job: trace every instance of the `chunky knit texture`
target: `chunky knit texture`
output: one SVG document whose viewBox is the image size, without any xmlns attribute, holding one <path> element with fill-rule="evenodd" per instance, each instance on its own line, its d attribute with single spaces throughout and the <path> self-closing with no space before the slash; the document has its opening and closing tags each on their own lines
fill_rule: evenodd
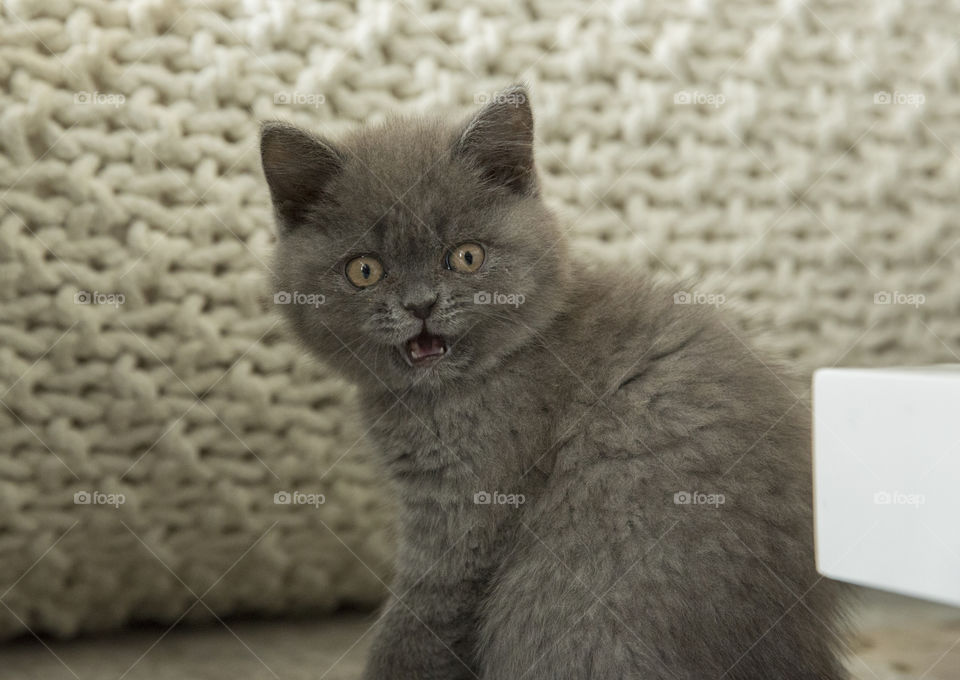
<svg viewBox="0 0 960 680">
<path fill-rule="evenodd" d="M 266 290 L 273 226 L 257 152 L 258 121 L 278 117 L 334 135 L 352 125 L 380 119 L 387 113 L 473 106 L 516 79 L 530 83 L 537 119 L 538 157 L 545 193 L 567 219 L 576 251 L 607 262 L 629 261 L 671 276 L 698 277 L 681 303 L 734 305 L 747 311 L 747 326 L 771 329 L 765 341 L 809 370 L 817 365 L 914 363 L 952 360 L 960 338 L 954 294 L 960 227 L 955 195 L 960 182 L 957 11 L 940 2 L 759 0 L 668 2 L 429 2 L 418 0 L 348 2 L 11 0 L 0 8 L 0 601 L 0 636 L 31 630 L 65 635 L 139 619 L 159 620 L 329 609 L 344 603 L 370 604 L 382 597 L 390 553 L 390 505 L 350 417 L 350 392 L 291 344 Z M 274 503 L 274 493 L 324 494 L 324 504 Z M 97 491 L 88 505 L 73 497 Z"/>
</svg>

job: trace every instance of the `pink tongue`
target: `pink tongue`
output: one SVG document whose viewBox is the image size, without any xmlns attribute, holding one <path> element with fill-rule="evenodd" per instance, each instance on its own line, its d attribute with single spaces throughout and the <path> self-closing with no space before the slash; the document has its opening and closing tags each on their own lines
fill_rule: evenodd
<svg viewBox="0 0 960 680">
<path fill-rule="evenodd" d="M 411 356 L 415 359 L 419 359 L 432 356 L 442 355 L 444 351 L 443 339 L 438 336 L 422 334 L 410 341 L 410 348 Z"/>
</svg>

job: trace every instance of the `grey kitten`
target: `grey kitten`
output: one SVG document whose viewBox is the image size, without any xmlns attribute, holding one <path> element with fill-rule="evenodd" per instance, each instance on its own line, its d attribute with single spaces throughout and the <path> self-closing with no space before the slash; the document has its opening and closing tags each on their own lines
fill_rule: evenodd
<svg viewBox="0 0 960 680">
<path fill-rule="evenodd" d="M 812 549 L 810 435 L 806 415 L 780 378 L 708 306 L 675 304 L 675 290 L 654 285 L 643 274 L 614 267 L 590 268 L 569 255 L 562 230 L 542 200 L 534 165 L 532 113 L 523 87 L 505 91 L 463 125 L 430 119 L 399 120 L 361 129 L 334 144 L 282 123 L 267 123 L 262 130 L 262 162 L 278 218 L 277 290 L 326 296 L 324 304 L 286 304 L 282 309 L 305 346 L 359 386 L 363 411 L 383 464 L 398 488 L 400 537 L 393 594 L 380 620 L 365 675 L 366 679 L 558 679 L 844 678 L 838 586 L 816 575 Z"/>
</svg>

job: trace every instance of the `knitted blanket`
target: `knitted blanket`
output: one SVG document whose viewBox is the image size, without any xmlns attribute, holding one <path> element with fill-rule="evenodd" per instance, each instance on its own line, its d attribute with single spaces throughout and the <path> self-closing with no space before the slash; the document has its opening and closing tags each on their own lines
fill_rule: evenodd
<svg viewBox="0 0 960 680">
<path fill-rule="evenodd" d="M 517 79 L 529 83 L 537 119 L 538 157 L 545 193 L 564 217 L 577 254 L 609 264 L 630 262 L 670 277 L 697 277 L 676 303 L 740 306 L 749 328 L 769 329 L 765 341 L 807 370 L 819 365 L 914 363 L 953 360 L 960 341 L 955 286 L 960 228 L 956 197 L 960 179 L 957 11 L 946 3 L 837 0 L 634 2 L 364 0 L 358 3 L 249 0 L 8 0 L 0 13 L 0 636 L 31 632 L 67 635 L 141 619 L 162 622 L 375 604 L 383 595 L 390 557 L 390 502 L 351 414 L 351 392 L 292 343 L 267 292 L 273 223 L 256 151 L 258 121 L 279 117 L 332 134 L 390 113 L 473 107 Z"/>
</svg>

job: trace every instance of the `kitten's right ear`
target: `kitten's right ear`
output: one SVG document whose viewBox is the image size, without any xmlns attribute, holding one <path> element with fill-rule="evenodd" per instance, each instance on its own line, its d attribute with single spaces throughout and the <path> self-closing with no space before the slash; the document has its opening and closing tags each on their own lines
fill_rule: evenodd
<svg viewBox="0 0 960 680">
<path fill-rule="evenodd" d="M 343 158 L 333 146 L 307 132 L 287 123 L 271 121 L 263 124 L 261 128 L 261 162 L 282 233 L 301 224 L 309 209 L 322 199 L 328 183 L 343 167 Z"/>
</svg>

